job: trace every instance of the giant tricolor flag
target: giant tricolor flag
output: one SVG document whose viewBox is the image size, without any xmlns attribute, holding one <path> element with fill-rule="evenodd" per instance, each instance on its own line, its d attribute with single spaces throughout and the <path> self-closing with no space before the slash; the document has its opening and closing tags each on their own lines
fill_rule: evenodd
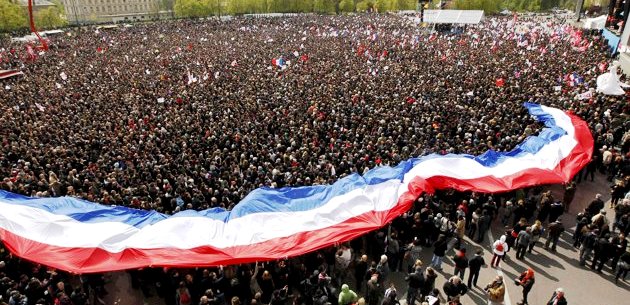
<svg viewBox="0 0 630 305">
<path fill-rule="evenodd" d="M 230 211 L 215 209 L 200 211 L 188 210 L 169 216 L 152 211 L 101 205 L 71 197 L 51 198 L 32 198 L 0 191 L 0 238 L 13 253 L 29 260 L 77 273 L 98 272 L 150 266 L 165 266 L 182 267 L 235 264 L 295 256 L 354 238 L 385 225 L 409 209 L 420 194 L 446 188 L 494 193 L 540 184 L 566 182 L 591 160 L 593 140 L 586 123 L 574 115 L 557 109 L 526 103 L 529 113 L 546 125 L 539 135 L 530 137 L 510 152 L 489 151 L 479 156 L 460 154 L 430 155 L 405 161 L 394 167 L 377 167 L 364 175 L 352 174 L 331 185 L 283 188 L 279 189 L 261 188 L 253 191 Z"/>
</svg>

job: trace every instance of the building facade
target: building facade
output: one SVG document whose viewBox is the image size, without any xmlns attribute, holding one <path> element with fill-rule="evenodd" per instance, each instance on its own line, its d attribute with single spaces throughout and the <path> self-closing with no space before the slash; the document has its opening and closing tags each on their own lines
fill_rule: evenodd
<svg viewBox="0 0 630 305">
<path fill-rule="evenodd" d="M 147 20 L 158 18 L 165 13 L 161 11 L 160 0 L 62 0 L 68 21 L 73 24 L 77 24 L 111 22 L 127 22 Z"/>
</svg>

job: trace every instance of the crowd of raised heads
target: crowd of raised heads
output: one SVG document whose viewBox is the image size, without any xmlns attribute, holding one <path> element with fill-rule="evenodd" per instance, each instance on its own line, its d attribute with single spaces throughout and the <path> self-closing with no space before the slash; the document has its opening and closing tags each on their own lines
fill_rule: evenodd
<svg viewBox="0 0 630 305">
<path fill-rule="evenodd" d="M 599 169 L 620 185 L 625 197 L 629 141 L 626 97 L 605 96 L 594 92 L 595 80 L 611 63 L 609 48 L 600 33 L 577 30 L 552 17 L 487 18 L 481 24 L 433 32 L 399 15 L 359 15 L 355 16 L 303 16 L 291 18 L 234 19 L 230 21 L 196 20 L 166 21 L 107 30 L 88 27 L 67 30 L 62 36 L 50 37 L 50 51 L 29 56 L 23 44 L 0 40 L 0 69 L 21 69 L 25 76 L 0 80 L 0 189 L 36 197 L 72 196 L 100 203 L 154 210 L 169 214 L 188 209 L 231 208 L 254 188 L 329 184 L 347 175 L 425 155 L 456 153 L 479 154 L 491 149 L 505 153 L 542 128 L 522 106 L 527 101 L 569 110 L 587 121 L 595 139 L 595 158 L 579 176 L 591 177 Z M 502 220 L 511 227 L 522 218 L 532 222 L 540 212 L 542 189 L 527 189 L 496 197 L 447 191 L 419 198 L 413 210 L 393 222 L 391 232 L 378 231 L 345 245 L 286 260 L 257 264 L 192 270 L 148 269 L 131 271 L 134 285 L 148 294 L 155 290 L 170 304 L 337 304 L 346 300 L 373 305 L 389 300 L 387 272 L 421 270 L 422 275 L 438 267 L 424 268 L 412 258 L 424 247 L 446 242 L 447 250 L 462 246 L 447 243 L 464 232 L 481 243 L 491 220 L 512 201 L 515 213 Z M 81 276 L 81 283 L 70 283 L 71 275 L 19 260 L 4 250 L 0 255 L 0 301 L 12 304 L 85 304 L 88 291 L 97 300 L 105 294 L 102 276 Z M 425 283 L 417 293 L 419 302 L 437 291 Z M 350 287 L 363 299 L 356 299 L 341 284 L 350 278 Z M 441 231 L 455 223 L 458 232 Z M 467 207 L 462 215 L 461 203 L 465 198 Z M 469 225 L 457 225 L 463 216 Z M 472 225 L 475 214 L 481 225 Z"/>
</svg>

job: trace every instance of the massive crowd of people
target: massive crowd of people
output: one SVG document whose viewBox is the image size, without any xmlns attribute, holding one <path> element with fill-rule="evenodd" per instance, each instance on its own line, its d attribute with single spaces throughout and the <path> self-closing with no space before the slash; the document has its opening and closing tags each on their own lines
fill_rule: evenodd
<svg viewBox="0 0 630 305">
<path fill-rule="evenodd" d="M 343 176 L 430 153 L 482 153 L 489 149 L 508 151 L 543 127 L 528 115 L 521 103 L 528 101 L 570 110 L 589 122 L 596 143 L 593 161 L 567 187 L 564 201 L 558 202 L 537 188 L 496 196 L 443 192 L 422 198 L 411 213 L 394 221 L 390 232 L 379 231 L 342 246 L 278 262 L 193 270 L 144 269 L 131 271 L 134 285 L 150 295 L 152 285 L 168 304 L 340 304 L 393 304 L 403 295 L 386 281 L 391 272 L 409 271 L 408 301 L 440 296 L 433 284 L 445 253 L 458 248 L 459 271 L 442 289 L 452 303 L 469 288 L 461 282 L 467 269 L 479 264 L 468 261 L 463 245 L 464 235 L 480 243 L 501 209 L 503 225 L 513 229 L 493 246 L 496 266 L 509 248 L 516 246 L 519 257 L 528 256 L 546 225 L 547 245 L 554 249 L 562 228 L 558 218 L 571 203 L 577 183 L 602 170 L 614 185 L 616 219 L 607 234 L 597 218 L 599 203 L 581 215 L 575 247 L 589 245 L 581 240 L 593 234 L 608 240 L 614 230 L 629 233 L 628 156 L 630 141 L 627 98 L 606 96 L 593 92 L 584 97 L 612 59 L 601 34 L 573 29 L 552 16 L 528 18 L 490 18 L 459 33 L 427 31 L 406 17 L 394 15 L 362 15 L 358 16 L 303 16 L 290 18 L 168 21 L 113 29 L 80 28 L 51 39 L 51 49 L 34 57 L 25 55 L 23 44 L 0 40 L 0 69 L 21 69 L 26 75 L 0 81 L 0 189 L 36 197 L 73 196 L 96 202 L 154 210 L 169 214 L 188 209 L 231 208 L 253 189 L 261 186 L 280 187 L 331 183 Z M 0 304 L 86 304 L 88 291 L 94 290 L 97 298 L 106 293 L 98 275 L 82 276 L 75 289 L 69 288 L 69 274 L 24 262 L 4 251 L 0 255 Z M 624 248 L 614 257 L 602 254 L 600 241 L 592 263 L 599 271 L 609 258 L 615 258 L 619 278 L 630 262 Z M 430 269 L 417 260 L 420 248 L 435 245 Z M 501 295 L 502 279 L 498 278 L 486 288 L 495 303 Z M 522 275 L 524 302 L 531 286 L 532 275 Z M 564 298 L 563 290 L 554 292 L 554 302 Z M 626 236 L 615 235 L 617 246 Z"/>
</svg>

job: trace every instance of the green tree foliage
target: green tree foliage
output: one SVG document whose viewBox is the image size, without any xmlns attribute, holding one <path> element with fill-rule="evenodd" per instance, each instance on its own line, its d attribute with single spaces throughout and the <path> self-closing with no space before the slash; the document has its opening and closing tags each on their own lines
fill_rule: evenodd
<svg viewBox="0 0 630 305">
<path fill-rule="evenodd" d="M 18 5 L 7 0 L 0 0 L 0 31 L 11 31 L 26 27 L 27 25 L 27 12 Z"/>
<path fill-rule="evenodd" d="M 35 21 L 38 29 L 43 29 L 58 28 L 67 25 L 67 20 L 65 16 L 65 11 L 63 5 L 58 1 L 53 1 L 55 4 L 55 6 L 47 8 L 40 10 L 35 13 Z"/>
<path fill-rule="evenodd" d="M 165 1 L 174 1 L 174 10 L 177 17 L 201 17 L 218 14 L 219 2 L 224 14 L 263 13 L 312 12 L 326 14 L 334 13 L 363 12 L 371 8 L 381 12 L 400 10 L 415 10 L 417 5 L 417 0 L 161 0 Z M 449 8 L 462 9 L 480 9 L 489 14 L 495 13 L 505 9 L 516 11 L 531 11 L 548 10 L 556 7 L 574 9 L 577 0 L 444 0 Z M 439 8 L 440 0 L 427 0 L 429 9 Z M 586 0 L 587 4 L 598 2 L 605 2 L 609 0 Z"/>
<path fill-rule="evenodd" d="M 354 12 L 355 10 L 354 1 L 352 0 L 342 0 L 339 5 L 342 12 Z"/>
<path fill-rule="evenodd" d="M 175 0 L 173 7 L 174 12 L 177 17 L 205 17 L 213 14 L 219 10 L 219 4 L 221 4 L 216 1 L 208 0 Z"/>
<path fill-rule="evenodd" d="M 363 12 L 368 10 L 369 9 L 373 9 L 375 6 L 375 1 L 371 0 L 367 0 L 365 1 L 361 1 L 356 4 L 356 11 Z"/>
</svg>

